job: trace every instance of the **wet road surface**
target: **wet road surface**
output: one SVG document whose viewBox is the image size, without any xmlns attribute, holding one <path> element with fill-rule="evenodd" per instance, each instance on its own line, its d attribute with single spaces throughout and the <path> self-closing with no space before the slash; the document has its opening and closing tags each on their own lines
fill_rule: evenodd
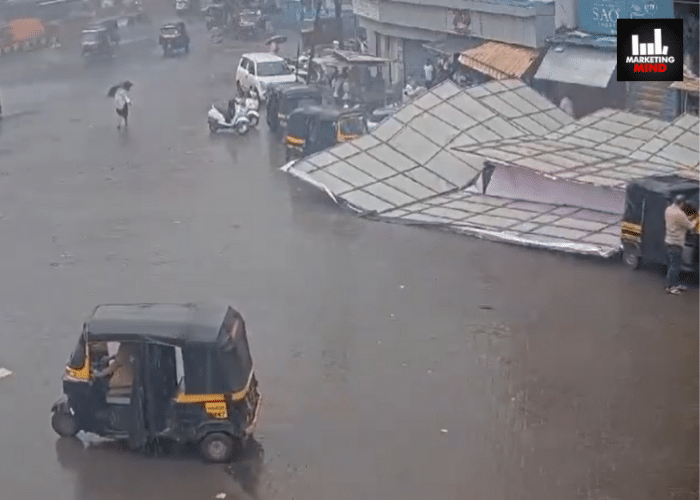
<svg viewBox="0 0 700 500">
<path fill-rule="evenodd" d="M 698 293 L 696 288 L 679 297 L 667 296 L 655 270 L 632 272 L 620 265 L 544 253 L 414 228 L 363 221 L 343 212 L 278 171 L 285 154 L 263 125 L 245 137 L 209 137 L 205 116 L 212 99 L 228 99 L 238 56 L 249 48 L 209 47 L 200 27 L 193 26 L 193 54 L 164 61 L 151 40 L 130 44 L 110 68 L 85 68 L 67 48 L 0 62 L 0 85 L 6 117 L 0 131 L 0 275 L 0 364 L 14 373 L 0 380 L 0 497 L 9 499 L 102 500 L 204 500 L 224 491 L 231 498 L 333 500 L 368 499 L 438 500 L 697 499 L 698 387 Z M 260 446 L 231 467 L 205 465 L 192 456 L 153 458 L 137 456 L 108 443 L 84 448 L 73 441 L 58 440 L 49 425 L 49 408 L 60 392 L 60 375 L 85 317 L 98 302 L 223 300 L 239 308 L 246 318 L 264 404 L 255 436 Z M 127 78 L 135 83 L 129 132 L 119 134 L 108 86 Z"/>
</svg>

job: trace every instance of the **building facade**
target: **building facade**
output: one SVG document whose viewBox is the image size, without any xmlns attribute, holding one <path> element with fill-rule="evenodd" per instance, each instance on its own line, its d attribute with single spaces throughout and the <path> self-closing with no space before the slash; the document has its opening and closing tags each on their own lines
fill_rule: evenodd
<svg viewBox="0 0 700 500">
<path fill-rule="evenodd" d="M 698 2 L 683 0 L 677 1 L 669 0 L 557 0 L 555 18 L 557 33 L 548 39 L 548 49 L 534 77 L 533 86 L 556 103 L 566 97 L 572 101 L 575 116 L 583 116 L 604 107 L 619 108 L 664 119 L 671 119 L 681 112 L 681 97 L 679 93 L 670 89 L 670 82 L 618 82 L 616 73 L 617 63 L 617 19 L 634 18 L 683 18 L 686 31 L 684 38 L 685 62 L 687 69 L 697 76 L 698 40 Z"/>
<path fill-rule="evenodd" d="M 502 52 L 508 50 L 508 46 L 519 48 L 543 49 L 546 45 L 546 40 L 555 33 L 555 7 L 553 1 L 545 2 L 522 0 L 487 0 L 481 1 L 459 0 L 353 0 L 353 9 L 366 33 L 370 53 L 393 60 L 391 79 L 395 82 L 404 82 L 410 77 L 419 82 L 423 80 L 423 65 L 427 58 L 435 57 L 436 53 L 441 51 L 447 56 L 480 45 L 485 39 L 502 44 L 497 48 Z"/>
</svg>

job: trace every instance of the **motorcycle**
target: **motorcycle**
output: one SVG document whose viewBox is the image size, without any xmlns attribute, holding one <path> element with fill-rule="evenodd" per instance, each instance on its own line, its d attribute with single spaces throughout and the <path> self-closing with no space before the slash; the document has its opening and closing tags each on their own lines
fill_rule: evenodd
<svg viewBox="0 0 700 500">
<path fill-rule="evenodd" d="M 241 114 L 247 118 L 249 122 L 251 127 L 257 127 L 259 120 L 259 100 L 251 97 L 243 99 L 237 99 L 238 104 L 241 108 Z"/>
<path fill-rule="evenodd" d="M 221 130 L 233 130 L 242 136 L 248 133 L 250 126 L 250 122 L 244 113 L 245 110 L 240 107 L 238 107 L 234 117 L 229 121 L 226 120 L 226 112 L 213 105 L 212 106 L 208 113 L 208 123 L 210 132 L 215 133 Z"/>
</svg>

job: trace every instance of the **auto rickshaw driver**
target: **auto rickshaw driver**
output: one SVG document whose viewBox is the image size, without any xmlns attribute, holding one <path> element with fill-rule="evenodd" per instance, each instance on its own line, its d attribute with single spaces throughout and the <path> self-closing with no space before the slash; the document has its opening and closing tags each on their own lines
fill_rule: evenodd
<svg viewBox="0 0 700 500">
<path fill-rule="evenodd" d="M 127 343 L 121 342 L 116 355 L 107 358 L 108 366 L 102 370 L 95 370 L 94 377 L 102 379 L 109 377 L 109 388 L 110 392 L 123 392 L 131 389 L 134 377 L 134 369 L 132 359 L 132 351 Z"/>
</svg>

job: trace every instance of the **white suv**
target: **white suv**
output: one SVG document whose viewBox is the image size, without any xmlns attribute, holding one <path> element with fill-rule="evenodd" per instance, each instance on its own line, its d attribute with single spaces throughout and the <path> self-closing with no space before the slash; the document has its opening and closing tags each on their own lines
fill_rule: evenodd
<svg viewBox="0 0 700 500">
<path fill-rule="evenodd" d="M 258 94 L 260 100 L 265 100 L 266 96 L 266 88 L 269 84 L 278 83 L 292 83 L 296 81 L 296 76 L 293 70 L 286 63 L 284 59 L 276 55 L 269 53 L 249 53 L 242 56 L 236 71 L 236 87 L 239 92 L 250 90 Z"/>
</svg>

